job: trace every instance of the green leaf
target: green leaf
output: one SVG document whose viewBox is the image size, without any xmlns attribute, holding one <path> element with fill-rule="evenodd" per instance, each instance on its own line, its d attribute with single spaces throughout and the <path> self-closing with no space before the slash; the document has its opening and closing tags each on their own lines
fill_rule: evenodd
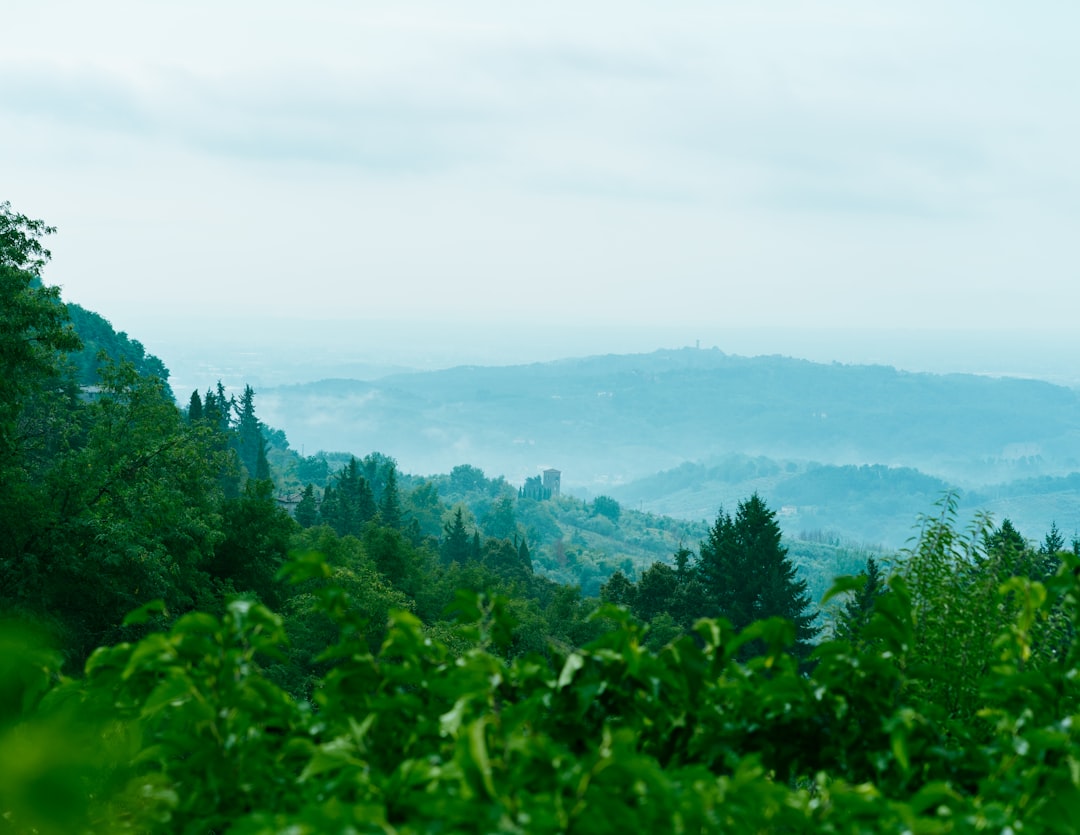
<svg viewBox="0 0 1080 835">
<path fill-rule="evenodd" d="M 185 674 L 174 673 L 157 685 L 145 702 L 141 712 L 143 718 L 149 717 L 168 707 L 178 707 L 191 699 L 196 692 L 195 687 Z"/>
<path fill-rule="evenodd" d="M 314 579 L 327 579 L 331 577 L 332 571 L 323 553 L 311 551 L 291 555 L 291 560 L 283 565 L 275 574 L 275 580 L 288 582 L 289 584 L 296 585 Z"/>
<path fill-rule="evenodd" d="M 557 689 L 561 690 L 571 683 L 577 671 L 581 669 L 585 666 L 585 659 L 578 653 L 574 652 L 569 655 L 564 664 L 557 682 Z"/>
<path fill-rule="evenodd" d="M 166 614 L 165 605 L 163 599 L 156 599 L 148 602 L 136 609 L 126 615 L 122 623 L 123 626 L 141 625 L 149 621 L 152 617 Z"/>
<path fill-rule="evenodd" d="M 836 596 L 850 592 L 858 592 L 862 590 L 866 583 L 866 576 L 854 576 L 848 575 L 837 577 L 834 581 L 832 585 L 824 595 L 821 600 L 821 605 L 826 604 Z"/>
<path fill-rule="evenodd" d="M 497 794 L 494 786 L 490 761 L 487 749 L 485 728 L 486 730 L 487 718 L 478 720 L 470 725 L 468 729 L 468 746 L 472 761 L 480 773 L 482 784 L 489 798 L 495 798 Z"/>
<path fill-rule="evenodd" d="M 911 798 L 910 805 L 915 814 L 923 814 L 927 811 L 943 805 L 950 805 L 954 803 L 962 803 L 964 799 L 947 783 L 939 781 L 926 784 Z"/>
</svg>

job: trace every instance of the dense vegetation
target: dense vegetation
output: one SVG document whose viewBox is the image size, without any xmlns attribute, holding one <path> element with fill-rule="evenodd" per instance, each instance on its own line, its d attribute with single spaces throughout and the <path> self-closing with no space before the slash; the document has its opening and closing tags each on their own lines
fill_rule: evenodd
<svg viewBox="0 0 1080 835">
<path fill-rule="evenodd" d="M 961 531 L 952 495 L 924 522 L 915 546 L 890 562 L 860 561 L 833 542 L 865 576 L 838 580 L 829 612 L 817 612 L 773 512 L 756 493 L 719 514 L 692 550 L 686 528 L 624 509 L 609 495 L 587 502 L 519 491 L 467 464 L 430 479 L 407 476 L 385 455 L 302 458 L 258 419 L 253 389 L 234 399 L 218 384 L 176 408 L 162 366 L 93 318 L 94 344 L 135 352 L 121 359 L 95 355 L 96 384 L 84 383 L 86 343 L 57 294 L 37 277 L 49 257 L 41 242 L 50 228 L 0 205 L 0 753 L 0 832 L 416 832 L 803 831 L 1070 831 L 1080 826 L 1080 741 L 1071 719 L 1078 707 L 1080 561 L 1055 528 L 1034 548 L 1007 522 Z M 602 600 L 557 577 L 583 567 L 590 540 L 563 541 L 570 517 L 579 530 L 668 551 L 647 567 L 615 561 L 589 575 Z M 274 477 L 299 489 L 292 516 L 278 506 Z"/>
</svg>

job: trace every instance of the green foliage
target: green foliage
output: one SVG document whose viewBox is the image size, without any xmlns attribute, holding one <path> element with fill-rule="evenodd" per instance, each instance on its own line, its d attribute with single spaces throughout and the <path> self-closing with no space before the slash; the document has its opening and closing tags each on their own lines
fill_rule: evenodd
<svg viewBox="0 0 1080 835">
<path fill-rule="evenodd" d="M 607 517 L 614 523 L 618 523 L 621 512 L 621 508 L 618 502 L 614 499 L 608 496 L 600 495 L 593 502 L 593 513 Z"/>
<path fill-rule="evenodd" d="M 227 592 L 252 591 L 264 602 L 274 605 L 280 603 L 279 590 L 273 582 L 276 574 L 285 560 L 296 524 L 288 515 L 277 506 L 272 494 L 272 483 L 266 480 L 248 480 L 240 497 L 228 499 L 222 505 L 221 539 L 215 546 L 213 558 L 208 567 L 209 573 L 223 584 Z"/>
<path fill-rule="evenodd" d="M 710 602 L 713 613 L 727 618 L 740 630 L 752 623 L 770 617 L 784 617 L 794 623 L 801 653 L 809 652 L 809 642 L 819 630 L 813 624 L 817 614 L 808 611 L 811 604 L 806 591 L 806 580 L 796 579 L 795 567 L 787 557 L 787 549 L 781 545 L 781 533 L 773 512 L 756 493 L 739 504 L 734 518 L 722 511 L 701 546 L 696 567 L 698 577 Z"/>
<path fill-rule="evenodd" d="M 469 560 L 471 552 L 471 537 L 466 529 L 463 514 L 463 509 L 459 506 L 455 510 L 452 520 L 446 523 L 442 542 L 441 555 L 443 562 L 447 564 L 457 563 L 462 564 Z"/>
<path fill-rule="evenodd" d="M 163 597 L 174 611 L 184 611 L 204 601 L 208 584 L 203 569 L 216 539 L 219 458 L 208 447 L 204 428 L 188 426 L 155 377 L 141 377 L 131 365 L 104 368 L 99 395 L 92 401 L 73 400 L 62 413 L 69 435 L 36 459 L 24 456 L 14 463 L 5 503 L 0 504 L 0 516 L 6 535 L 0 545 L 0 604 L 48 614 L 66 632 L 65 650 L 79 660 L 97 644 L 120 638 L 119 619 L 124 612 L 151 598 Z"/>
<path fill-rule="evenodd" d="M 90 658 L 82 681 L 57 681 L 57 657 L 32 633 L 3 631 L 0 744 L 0 812 L 9 826 L 40 831 L 239 832 L 617 832 L 631 827 L 661 832 L 1057 832 L 1075 829 L 1080 801 L 1080 732 L 1070 720 L 1080 705 L 1080 647 L 1072 642 L 1052 666 L 1033 664 L 1038 627 L 1055 611 L 1078 612 L 1080 563 L 1074 557 L 1047 583 L 1012 577 L 994 592 L 1015 614 L 989 636 L 992 662 L 972 677 L 974 730 L 952 721 L 929 683 L 938 675 L 923 663 L 921 605 L 928 581 L 910 571 L 921 593 L 897 574 L 878 598 L 863 647 L 827 640 L 816 649 L 811 670 L 801 671 L 792 623 L 776 619 L 756 622 L 738 634 L 723 620 L 699 621 L 694 634 L 653 648 L 625 611 L 608 605 L 597 613 L 611 628 L 577 649 L 505 657 L 524 611 L 498 597 L 465 593 L 456 597 L 457 625 L 434 634 L 409 612 L 391 612 L 382 642 L 372 647 L 353 593 L 366 587 L 310 553 L 287 571 L 304 593 L 306 611 L 332 625 L 313 685 L 314 711 L 270 682 L 264 670 L 285 660 L 286 623 L 258 604 L 236 600 L 220 618 L 193 613 L 135 643 L 102 648 Z M 941 517 L 923 532 L 930 551 L 949 537 Z M 764 652 L 741 663 L 741 648 L 753 641 Z"/>
<path fill-rule="evenodd" d="M 82 343 L 81 349 L 69 355 L 77 381 L 84 386 L 96 385 L 101 369 L 108 363 L 131 363 L 141 376 L 152 376 L 160 380 L 168 397 L 172 398 L 172 392 L 168 385 L 169 371 L 158 357 L 148 353 L 139 341 L 131 338 L 123 331 L 117 332 L 109 321 L 97 313 L 87 310 L 76 304 L 69 304 L 65 305 L 71 322 Z"/>
<path fill-rule="evenodd" d="M 39 220 L 33 220 L 12 211 L 7 201 L 0 204 L 0 469 L 24 450 L 45 440 L 42 436 L 54 430 L 50 425 L 55 420 L 52 405 L 66 369 L 62 361 L 63 352 L 79 350 L 81 342 L 69 323 L 66 309 L 61 302 L 58 289 L 42 286 L 37 275 L 51 256 L 39 239 L 56 231 Z"/>
<path fill-rule="evenodd" d="M 885 579 L 876 560 L 871 556 L 867 561 L 865 571 L 858 577 L 859 581 L 851 596 L 845 603 L 838 616 L 836 626 L 836 637 L 849 641 L 859 641 L 870 621 L 878 598 L 883 594 Z"/>
<path fill-rule="evenodd" d="M 314 486 L 309 483 L 304 490 L 301 499 L 296 508 L 294 517 L 299 525 L 305 528 L 313 527 L 318 521 L 319 512 L 317 503 L 314 492 Z"/>
</svg>

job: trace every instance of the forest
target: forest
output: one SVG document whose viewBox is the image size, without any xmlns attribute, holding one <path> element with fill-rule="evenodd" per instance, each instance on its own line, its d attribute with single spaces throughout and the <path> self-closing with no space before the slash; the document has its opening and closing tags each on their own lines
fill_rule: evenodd
<svg viewBox="0 0 1080 835">
<path fill-rule="evenodd" d="M 1078 713 L 1080 557 L 1055 526 L 1033 545 L 1006 520 L 960 520 L 956 494 L 938 495 L 912 523 L 915 539 L 899 553 L 854 553 L 822 541 L 847 567 L 842 576 L 808 578 L 769 503 L 754 491 L 700 526 L 635 512 L 607 495 L 588 500 L 531 493 L 464 463 L 437 477 L 400 473 L 391 452 L 303 457 L 259 417 L 252 387 L 235 396 L 213 382 L 176 405 L 165 365 L 99 315 L 68 304 L 42 278 L 51 228 L 2 203 L 0 218 L 0 831 L 237 833 L 610 832 L 1063 832 L 1080 830 L 1080 739 L 1072 717 Z M 599 556 L 601 537 L 624 556 Z"/>
</svg>

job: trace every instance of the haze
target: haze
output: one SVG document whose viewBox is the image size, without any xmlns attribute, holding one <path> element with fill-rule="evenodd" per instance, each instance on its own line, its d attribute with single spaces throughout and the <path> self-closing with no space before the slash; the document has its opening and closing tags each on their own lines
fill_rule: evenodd
<svg viewBox="0 0 1080 835">
<path fill-rule="evenodd" d="M 170 333 L 213 340 L 243 330 L 246 352 L 268 357 L 283 344 L 317 357 L 361 330 L 385 335 L 362 361 L 422 365 L 475 355 L 471 344 L 504 361 L 701 343 L 743 353 L 750 333 L 750 352 L 812 354 L 791 343 L 831 344 L 832 360 L 903 362 L 911 343 L 988 348 L 983 356 L 954 355 L 957 369 L 1041 374 L 1039 355 L 1064 352 L 1080 301 L 1075 238 L 1080 179 L 1076 154 L 1079 8 L 1063 3 L 770 3 L 544 3 L 148 3 L 15 1 L 5 5 L 0 169 L 7 199 L 20 211 L 58 225 L 48 279 L 63 286 L 67 298 L 101 312 L 175 366 L 188 361 L 169 354 Z M 953 348 L 942 347 L 932 361 L 948 369 Z"/>
</svg>

